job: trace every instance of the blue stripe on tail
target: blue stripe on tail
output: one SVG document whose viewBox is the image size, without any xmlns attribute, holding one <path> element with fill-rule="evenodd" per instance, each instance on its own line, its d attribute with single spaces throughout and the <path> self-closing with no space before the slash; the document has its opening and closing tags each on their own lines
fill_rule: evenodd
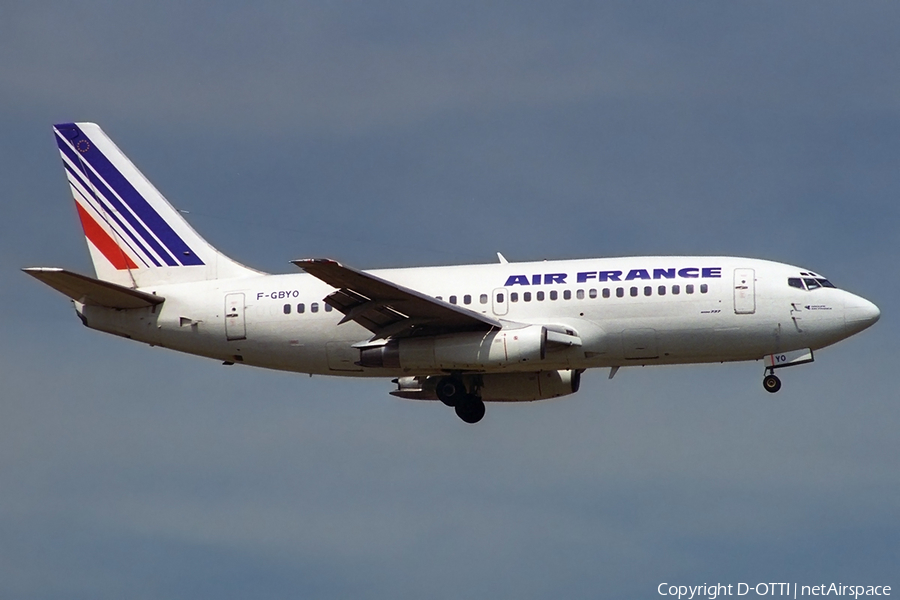
<svg viewBox="0 0 900 600">
<path fill-rule="evenodd" d="M 154 249 L 169 266 L 196 266 L 205 264 L 181 238 L 84 133 L 75 123 L 66 123 L 55 126 L 78 152 L 74 154 L 63 140 L 58 140 L 61 148 L 78 164 L 80 159 L 88 163 L 109 185 L 127 207 L 143 221 L 146 229 L 125 209 L 103 183 L 86 168 L 84 173 L 89 179 L 114 206 L 144 239 L 145 243 Z M 145 232 L 147 228 L 151 231 L 166 248 L 160 247 L 156 240 Z"/>
<path fill-rule="evenodd" d="M 161 266 L 160 262 L 147 249 L 135 235 L 132 231 L 125 227 L 116 214 L 108 208 L 106 204 L 83 178 L 80 172 L 74 169 L 67 163 L 63 161 L 64 168 L 71 178 L 77 181 L 90 195 L 90 199 L 86 198 L 78 189 L 73 187 L 73 194 L 76 193 L 98 212 L 103 219 L 114 221 L 116 228 L 116 237 L 131 250 L 144 266 L 150 266 L 147 261 L 152 262 L 154 266 Z M 124 232 L 128 239 L 122 236 L 119 231 Z"/>
<path fill-rule="evenodd" d="M 178 266 L 178 264 L 150 233 L 146 227 L 138 220 L 112 192 L 87 166 L 85 160 L 64 141 L 57 136 L 57 142 L 61 151 L 73 164 L 78 166 L 78 170 L 73 170 L 66 165 L 69 172 L 74 173 L 83 187 L 91 193 L 92 197 L 97 204 L 120 228 L 122 232 L 133 240 L 156 266 L 161 266 L 159 260 L 146 249 L 148 245 L 170 266 Z M 111 209 L 107 205 L 113 206 L 118 213 L 130 224 L 140 239 L 133 234 L 131 229 L 127 228 Z"/>
</svg>

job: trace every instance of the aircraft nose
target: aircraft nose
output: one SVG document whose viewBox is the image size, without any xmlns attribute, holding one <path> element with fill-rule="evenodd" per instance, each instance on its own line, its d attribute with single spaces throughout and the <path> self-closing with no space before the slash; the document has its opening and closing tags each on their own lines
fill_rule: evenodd
<svg viewBox="0 0 900 600">
<path fill-rule="evenodd" d="M 879 308 L 873 303 L 859 296 L 851 295 L 845 302 L 845 325 L 851 334 L 859 332 L 869 327 L 879 320 L 881 314 Z"/>
</svg>

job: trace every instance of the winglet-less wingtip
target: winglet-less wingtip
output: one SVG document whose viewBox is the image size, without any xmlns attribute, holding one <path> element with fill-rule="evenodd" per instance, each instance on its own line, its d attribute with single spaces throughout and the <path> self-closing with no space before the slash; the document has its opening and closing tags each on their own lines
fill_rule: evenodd
<svg viewBox="0 0 900 600">
<path fill-rule="evenodd" d="M 297 259 L 289 261 L 296 266 L 302 269 L 307 265 L 326 264 L 331 265 L 335 265 L 339 267 L 343 266 L 339 262 L 332 259 L 324 258 L 308 258 L 304 259 Z"/>
</svg>

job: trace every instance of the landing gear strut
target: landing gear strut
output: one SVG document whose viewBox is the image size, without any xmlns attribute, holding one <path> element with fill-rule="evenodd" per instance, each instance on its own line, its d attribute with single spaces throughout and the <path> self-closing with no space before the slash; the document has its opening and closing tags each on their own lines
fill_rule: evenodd
<svg viewBox="0 0 900 600">
<path fill-rule="evenodd" d="M 764 388 L 767 392 L 774 393 L 778 392 L 781 388 L 781 382 L 779 378 L 774 374 L 773 370 L 769 370 L 769 374 L 764 377 L 763 384 Z"/>
</svg>

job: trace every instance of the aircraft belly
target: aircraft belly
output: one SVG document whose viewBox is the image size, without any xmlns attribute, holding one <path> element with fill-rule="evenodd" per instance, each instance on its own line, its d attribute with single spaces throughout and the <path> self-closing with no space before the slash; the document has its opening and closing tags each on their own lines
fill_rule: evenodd
<svg viewBox="0 0 900 600">
<path fill-rule="evenodd" d="M 771 349 L 773 339 L 769 327 L 761 329 L 748 326 L 725 326 L 663 332 L 660 336 L 663 357 L 670 358 L 676 362 L 752 360 L 759 358 Z"/>
<path fill-rule="evenodd" d="M 773 350 L 775 339 L 772 324 L 756 316 L 742 314 L 740 320 L 733 316 L 711 314 L 692 317 L 670 318 L 622 319 L 603 323 L 603 327 L 609 332 L 607 339 L 616 341 L 608 345 L 610 350 L 601 357 L 601 361 L 610 365 L 641 364 L 668 364 L 744 360 L 754 360 Z"/>
</svg>

